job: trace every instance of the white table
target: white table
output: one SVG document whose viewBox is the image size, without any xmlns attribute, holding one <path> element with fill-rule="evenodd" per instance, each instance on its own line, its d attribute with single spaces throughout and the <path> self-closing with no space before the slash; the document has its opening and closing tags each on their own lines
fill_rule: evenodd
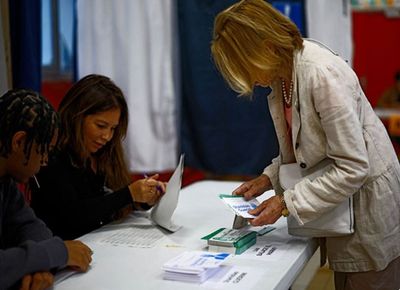
<svg viewBox="0 0 400 290">
<path fill-rule="evenodd" d="M 162 264 L 186 250 L 205 250 L 206 242 L 200 238 L 221 227 L 231 227 L 235 215 L 217 198 L 220 193 L 229 194 L 241 183 L 236 182 L 202 181 L 193 184 L 181 190 L 179 203 L 173 217 L 176 224 L 183 225 L 180 230 L 172 234 L 168 233 L 167 241 L 151 248 L 116 247 L 95 241 L 97 237 L 107 234 L 124 225 L 117 225 L 107 226 L 98 231 L 85 236 L 81 239 L 87 242 L 94 252 L 92 266 L 88 272 L 83 274 L 76 274 L 55 285 L 55 289 L 115 290 L 132 289 L 172 289 L 176 290 L 207 289 L 204 285 L 193 284 L 175 281 L 167 281 L 162 279 Z M 249 267 L 262 273 L 252 289 L 288 289 L 317 248 L 315 240 L 295 238 L 287 234 L 286 221 L 282 218 L 274 225 L 277 229 L 261 237 L 270 241 L 287 242 L 290 246 L 281 258 L 277 261 L 271 261 L 248 259 L 238 256 L 234 257 L 228 261 L 229 265 Z M 272 195 L 271 191 L 263 195 Z M 124 223 L 125 226 L 129 221 Z"/>
</svg>

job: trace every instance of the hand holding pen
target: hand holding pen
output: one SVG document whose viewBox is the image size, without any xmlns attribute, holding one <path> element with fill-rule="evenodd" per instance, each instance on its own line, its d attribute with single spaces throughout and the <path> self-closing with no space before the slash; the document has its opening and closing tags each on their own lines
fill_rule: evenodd
<svg viewBox="0 0 400 290">
<path fill-rule="evenodd" d="M 158 202 L 158 201 L 165 192 L 166 188 L 165 182 L 158 181 L 159 175 L 155 173 L 155 175 L 138 180 L 129 185 L 129 189 L 133 200 L 136 202 L 146 203 L 150 205 L 153 205 Z"/>
<path fill-rule="evenodd" d="M 164 182 L 156 181 L 159 183 L 156 185 L 156 189 L 159 193 L 164 194 L 166 190 L 166 183 Z M 146 180 L 153 179 L 157 179 L 159 178 L 159 174 L 155 174 L 149 177 L 147 174 L 143 174 L 143 175 Z"/>
</svg>

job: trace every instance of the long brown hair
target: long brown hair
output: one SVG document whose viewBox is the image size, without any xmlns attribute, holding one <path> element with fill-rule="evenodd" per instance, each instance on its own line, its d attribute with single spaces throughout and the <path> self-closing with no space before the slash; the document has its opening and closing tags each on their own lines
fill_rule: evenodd
<svg viewBox="0 0 400 290">
<path fill-rule="evenodd" d="M 213 38 L 211 45 L 211 50 L 213 58 L 217 68 L 232 89 L 242 95 L 251 95 L 253 90 L 253 86 L 256 79 L 256 71 L 262 71 L 266 73 L 271 80 L 288 75 L 291 72 L 293 64 L 293 54 L 295 50 L 303 48 L 303 41 L 300 33 L 296 25 L 269 4 L 262 0 L 244 0 L 235 4 L 218 14 L 215 20 Z"/>
<path fill-rule="evenodd" d="M 105 175 L 107 186 L 114 190 L 121 188 L 129 184 L 131 180 L 124 156 L 122 142 L 126 135 L 128 123 L 128 110 L 125 98 L 120 88 L 114 84 L 114 82 L 107 77 L 100 75 L 91 74 L 81 79 L 70 89 L 62 100 L 59 107 L 59 111 L 61 119 L 61 126 L 58 146 L 60 150 L 71 150 L 74 162 L 77 166 L 82 167 L 86 166 L 87 160 L 89 153 L 84 145 L 83 126 L 85 117 L 91 115 L 117 108 L 121 112 L 118 126 L 115 129 L 112 139 L 102 148 L 94 154 L 97 162 L 97 169 Z"/>
</svg>

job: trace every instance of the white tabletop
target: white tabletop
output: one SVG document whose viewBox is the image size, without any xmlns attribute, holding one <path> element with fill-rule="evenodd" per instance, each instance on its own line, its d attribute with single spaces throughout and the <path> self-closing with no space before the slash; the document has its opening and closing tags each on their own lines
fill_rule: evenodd
<svg viewBox="0 0 400 290">
<path fill-rule="evenodd" d="M 186 250 L 206 250 L 206 243 L 202 237 L 221 227 L 232 227 L 234 215 L 228 207 L 218 198 L 218 194 L 230 194 L 240 183 L 236 182 L 202 181 L 193 184 L 181 190 L 178 206 L 173 217 L 175 223 L 182 226 L 180 230 L 174 233 L 163 232 L 166 236 L 163 241 L 151 248 L 136 248 L 124 246 L 114 246 L 99 242 L 99 238 L 129 224 L 134 218 L 128 218 L 124 223 L 117 225 L 109 225 L 96 232 L 87 235 L 82 238 L 94 251 L 93 260 L 91 268 L 87 273 L 74 275 L 56 284 L 55 289 L 93 290 L 160 289 L 188 290 L 193 289 L 209 289 L 204 285 L 162 280 L 162 264 Z M 280 218 L 275 225 L 275 230 L 259 238 L 258 241 L 283 243 L 288 245 L 283 254 L 276 260 L 261 260 L 244 258 L 244 254 L 234 257 L 228 261 L 228 265 L 236 267 L 244 267 L 259 274 L 251 289 L 288 289 L 307 262 L 316 250 L 316 244 L 314 240 L 293 237 L 287 234 L 286 222 L 284 218 Z M 265 196 L 273 195 L 273 192 L 266 192 Z M 230 286 L 223 289 L 238 289 Z"/>
</svg>

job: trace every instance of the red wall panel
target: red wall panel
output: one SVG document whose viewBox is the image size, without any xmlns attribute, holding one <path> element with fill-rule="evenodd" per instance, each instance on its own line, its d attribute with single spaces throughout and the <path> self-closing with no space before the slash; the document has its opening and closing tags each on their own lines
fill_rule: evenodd
<svg viewBox="0 0 400 290">
<path fill-rule="evenodd" d="M 72 81 L 54 81 L 48 82 L 46 81 L 42 83 L 42 87 L 41 92 L 49 101 L 54 107 L 56 109 L 58 109 L 59 104 L 62 99 L 72 85 Z"/>
<path fill-rule="evenodd" d="M 394 84 L 394 75 L 396 71 L 400 70 L 400 18 L 387 18 L 383 12 L 363 12 L 355 11 L 353 14 L 353 25 L 354 57 L 353 66 L 363 86 L 364 90 L 373 107 L 382 93 L 386 88 Z"/>
</svg>

